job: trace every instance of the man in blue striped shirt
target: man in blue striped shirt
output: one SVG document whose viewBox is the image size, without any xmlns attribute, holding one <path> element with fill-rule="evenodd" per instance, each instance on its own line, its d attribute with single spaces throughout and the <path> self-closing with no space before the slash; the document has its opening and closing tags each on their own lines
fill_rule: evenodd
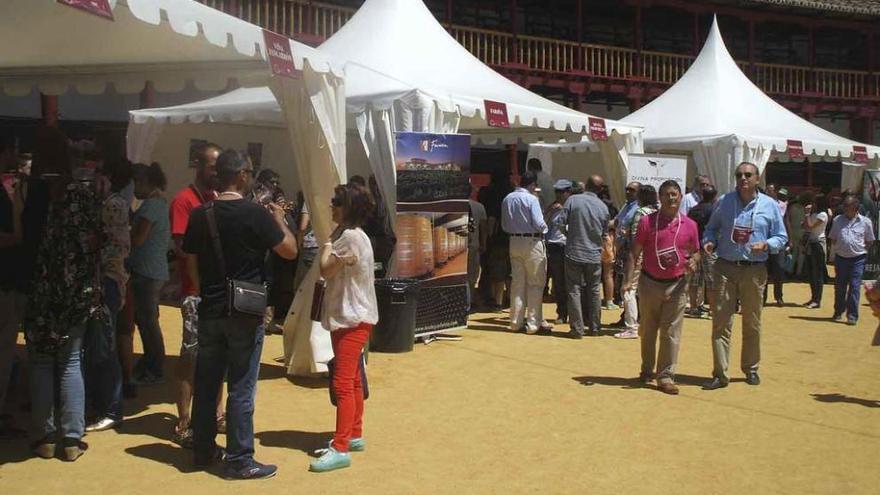
<svg viewBox="0 0 880 495">
<path fill-rule="evenodd" d="M 766 262 L 770 253 L 776 253 L 783 249 L 788 240 L 783 218 L 775 200 L 759 192 L 757 188 L 760 178 L 757 166 L 744 161 L 736 169 L 735 174 L 737 190 L 724 195 L 718 203 L 704 231 L 703 243 L 706 253 L 717 253 L 718 259 L 714 267 L 714 278 L 717 294 L 713 315 L 713 329 L 712 334 L 714 367 L 712 381 L 704 385 L 704 389 L 711 390 L 726 387 L 729 381 L 728 370 L 731 332 L 737 301 L 741 301 L 743 335 L 741 367 L 746 376 L 746 382 L 751 385 L 759 385 L 760 338 L 763 291 L 767 281 Z"/>
</svg>

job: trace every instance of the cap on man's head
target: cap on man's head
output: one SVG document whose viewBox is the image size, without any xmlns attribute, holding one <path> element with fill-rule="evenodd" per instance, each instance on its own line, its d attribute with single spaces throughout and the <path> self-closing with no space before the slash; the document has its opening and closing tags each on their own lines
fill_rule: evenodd
<svg viewBox="0 0 880 495">
<path fill-rule="evenodd" d="M 787 188 L 783 187 L 779 189 L 778 188 L 777 194 L 779 195 L 788 196 L 789 194 L 789 192 Z"/>
<path fill-rule="evenodd" d="M 567 179 L 560 179 L 555 182 L 553 186 L 554 190 L 561 191 L 570 189 L 573 185 L 572 181 Z"/>
</svg>

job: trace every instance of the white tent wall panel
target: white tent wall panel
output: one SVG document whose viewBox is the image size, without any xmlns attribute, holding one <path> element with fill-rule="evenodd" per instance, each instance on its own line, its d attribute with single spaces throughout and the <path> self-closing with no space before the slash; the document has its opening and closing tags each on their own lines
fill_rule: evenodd
<svg viewBox="0 0 880 495">
<path fill-rule="evenodd" d="M 291 197 L 300 189 L 294 166 L 293 156 L 285 130 L 281 128 L 260 127 L 229 124 L 189 124 L 165 125 L 151 154 L 151 160 L 160 163 L 168 180 L 166 196 L 170 200 L 177 191 L 191 183 L 196 169 L 188 167 L 190 139 L 201 139 L 216 143 L 224 148 L 231 148 L 246 150 L 249 142 L 262 143 L 262 168 L 271 168 L 281 174 L 282 186 Z"/>
</svg>

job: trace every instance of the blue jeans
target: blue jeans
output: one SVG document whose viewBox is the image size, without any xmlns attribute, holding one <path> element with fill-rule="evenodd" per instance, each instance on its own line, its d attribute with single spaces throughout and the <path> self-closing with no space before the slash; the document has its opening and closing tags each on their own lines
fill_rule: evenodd
<svg viewBox="0 0 880 495">
<path fill-rule="evenodd" d="M 264 335 L 264 330 L 261 317 L 235 316 L 226 318 L 199 321 L 199 345 L 195 375 L 192 425 L 194 433 L 194 449 L 196 457 L 210 456 L 215 449 L 217 392 L 226 376 L 228 383 L 226 410 L 227 429 L 226 460 L 232 463 L 248 462 L 253 459 L 254 447 L 254 429 L 253 425 L 254 401 Z"/>
<path fill-rule="evenodd" d="M 165 282 L 133 273 L 131 279 L 131 288 L 133 292 L 134 310 L 134 319 L 140 334 L 144 350 L 143 356 L 135 367 L 137 373 L 148 372 L 157 377 L 164 376 L 163 368 L 165 356 L 165 349 L 163 335 L 159 323 L 159 298 L 161 288 Z"/>
<path fill-rule="evenodd" d="M 111 342 L 110 353 L 107 359 L 99 362 L 93 361 L 85 373 L 87 394 L 96 414 L 100 417 L 106 417 L 118 421 L 123 419 L 122 408 L 122 375 L 121 366 L 117 354 L 116 330 L 115 331 L 118 314 L 122 306 L 121 292 L 117 282 L 105 276 L 103 280 L 104 304 L 108 307 L 110 318 L 110 325 L 107 331 Z"/>
<path fill-rule="evenodd" d="M 82 342 L 86 324 L 82 324 L 70 330 L 68 341 L 53 355 L 30 350 L 30 387 L 32 406 L 33 435 L 36 441 L 52 436 L 56 433 L 56 416 L 58 416 L 62 437 L 80 439 L 84 432 L 84 411 L 85 407 L 84 384 L 81 364 Z M 57 412 L 55 406 L 55 389 L 59 390 L 59 407 Z"/>
<path fill-rule="evenodd" d="M 846 311 L 848 320 L 858 321 L 861 282 L 864 271 L 866 259 L 866 255 L 862 255 L 857 257 L 847 258 L 839 256 L 835 256 L 835 270 L 836 274 L 835 287 L 835 294 L 834 315 L 841 315 Z"/>
</svg>

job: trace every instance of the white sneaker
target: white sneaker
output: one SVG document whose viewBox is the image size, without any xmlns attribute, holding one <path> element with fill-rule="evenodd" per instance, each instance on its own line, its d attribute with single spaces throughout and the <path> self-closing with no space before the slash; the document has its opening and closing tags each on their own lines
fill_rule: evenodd
<svg viewBox="0 0 880 495">
<path fill-rule="evenodd" d="M 108 430 L 116 427 L 121 424 L 121 420 L 115 420 L 107 417 L 103 417 L 98 419 L 95 423 L 88 425 L 85 429 L 86 432 L 96 432 Z"/>
<path fill-rule="evenodd" d="M 614 334 L 614 337 L 620 339 L 638 339 L 638 330 L 629 329 L 618 333 Z"/>
</svg>

